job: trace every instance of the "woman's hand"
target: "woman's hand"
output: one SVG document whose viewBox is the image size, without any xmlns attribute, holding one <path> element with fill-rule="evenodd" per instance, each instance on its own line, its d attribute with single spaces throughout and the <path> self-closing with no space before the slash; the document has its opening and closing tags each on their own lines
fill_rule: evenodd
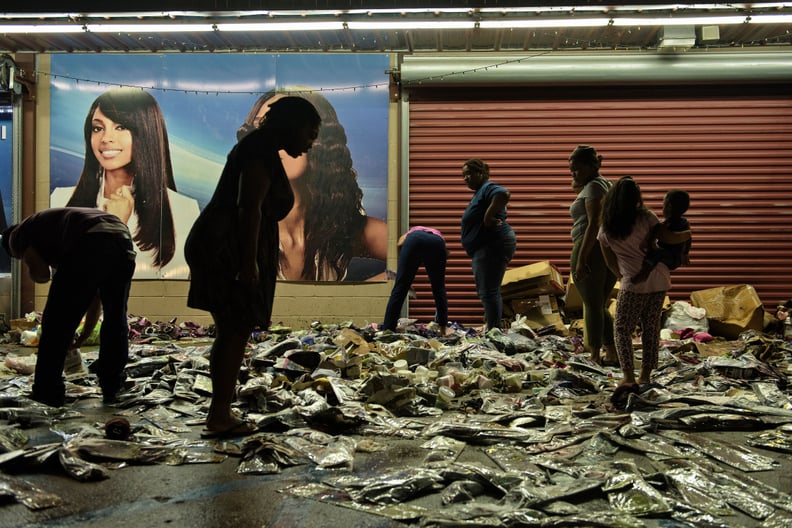
<svg viewBox="0 0 792 528">
<path fill-rule="evenodd" d="M 487 209 L 484 214 L 482 222 L 485 227 L 497 227 L 503 224 L 503 220 L 497 216 L 500 211 L 504 210 L 510 198 L 510 193 L 506 191 L 493 196 Z"/>
<path fill-rule="evenodd" d="M 36 283 L 42 284 L 48 282 L 51 277 L 51 269 L 37 250 L 31 246 L 24 250 L 21 260 L 28 266 L 28 273 L 31 279 Z"/>
<path fill-rule="evenodd" d="M 485 214 L 483 221 L 484 226 L 487 227 L 495 227 L 499 226 L 503 223 L 501 219 L 496 217 L 494 218 L 487 217 Z"/>
<path fill-rule="evenodd" d="M 575 282 L 579 282 L 581 280 L 585 280 L 590 273 L 590 269 L 589 266 L 581 262 L 579 259 L 576 264 L 575 270 L 573 272 L 573 278 Z"/>
<path fill-rule="evenodd" d="M 118 217 L 126 224 L 127 224 L 134 209 L 134 197 L 131 192 L 131 187 L 125 184 L 115 191 L 108 199 L 104 206 L 104 210 Z"/>
<path fill-rule="evenodd" d="M 242 286 L 248 288 L 256 288 L 259 283 L 259 271 L 257 262 L 253 261 L 251 265 L 242 266 L 236 278 L 237 282 Z"/>
</svg>

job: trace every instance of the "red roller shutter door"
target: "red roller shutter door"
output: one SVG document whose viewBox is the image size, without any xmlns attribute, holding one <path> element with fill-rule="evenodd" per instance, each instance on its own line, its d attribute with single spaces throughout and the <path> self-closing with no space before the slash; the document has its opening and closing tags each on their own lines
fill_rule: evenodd
<svg viewBox="0 0 792 528">
<path fill-rule="evenodd" d="M 548 90 L 556 97 L 532 96 L 532 92 L 481 90 L 439 94 L 439 90 L 414 94 L 409 104 L 409 225 L 426 224 L 443 230 L 451 252 L 447 275 L 451 320 L 470 326 L 482 324 L 483 313 L 476 294 L 469 260 L 460 245 L 459 219 L 471 195 L 461 179 L 461 165 L 469 158 L 480 157 L 490 165 L 492 180 L 510 189 L 509 221 L 517 234 L 518 248 L 510 268 L 548 259 L 568 277 L 568 258 L 571 251 L 569 205 L 573 199 L 566 159 L 576 144 L 593 144 L 603 156 L 602 174 L 613 180 L 631 174 L 640 183 L 646 204 L 661 216 L 663 194 L 672 187 L 688 190 L 692 203 L 687 215 L 694 231 L 692 264 L 674 272 L 671 300 L 689 300 L 690 291 L 731 284 L 753 284 L 767 309 L 792 297 L 789 275 L 792 249 L 792 99 L 790 87 L 734 87 L 717 90 L 692 87 L 671 89 Z M 420 272 L 415 285 L 419 297 L 410 303 L 409 316 L 428 322 L 433 317 L 434 305 L 426 276 Z"/>
</svg>

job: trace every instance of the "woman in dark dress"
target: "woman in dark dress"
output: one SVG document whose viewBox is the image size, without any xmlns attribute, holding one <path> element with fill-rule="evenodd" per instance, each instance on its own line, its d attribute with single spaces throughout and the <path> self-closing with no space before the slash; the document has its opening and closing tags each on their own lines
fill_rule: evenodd
<svg viewBox="0 0 792 528">
<path fill-rule="evenodd" d="M 191 273 L 187 306 L 211 312 L 215 325 L 215 339 L 211 349 L 210 364 L 213 393 L 203 437 L 236 436 L 252 432 L 252 428 L 245 422 L 234 416 L 231 410 L 237 378 L 251 332 L 257 327 L 265 329 L 270 323 L 279 258 L 278 221 L 285 217 L 293 205 L 294 199 L 278 150 L 282 150 L 295 159 L 309 150 L 317 136 L 321 119 L 313 106 L 307 100 L 297 97 L 284 97 L 272 103 L 258 128 L 240 140 L 230 153 L 212 198 L 195 223 L 185 244 L 185 254 Z"/>
</svg>

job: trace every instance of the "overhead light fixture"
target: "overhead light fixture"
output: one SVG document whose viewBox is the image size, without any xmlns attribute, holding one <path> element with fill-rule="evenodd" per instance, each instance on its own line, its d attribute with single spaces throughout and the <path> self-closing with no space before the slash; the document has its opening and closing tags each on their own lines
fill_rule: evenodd
<svg viewBox="0 0 792 528">
<path fill-rule="evenodd" d="M 39 25 L 21 24 L 11 24 L 9 25 L 0 25 L 0 33 L 11 34 L 47 33 L 51 33 L 55 34 L 62 33 L 80 33 L 85 31 L 84 25 L 66 24 L 43 24 Z"/>
<path fill-rule="evenodd" d="M 603 13 L 598 7 L 599 14 L 583 7 L 569 8 L 572 14 L 562 15 L 561 8 L 480 8 L 478 20 L 458 14 L 469 9 L 442 9 L 442 14 L 452 14 L 449 19 L 436 15 L 434 10 L 420 9 L 397 10 L 405 17 L 377 16 L 382 10 L 365 11 L 366 18 L 357 20 L 351 10 L 317 18 L 318 11 L 307 12 L 308 16 L 297 17 L 294 12 L 277 12 L 279 16 L 273 16 L 275 11 L 244 20 L 253 21 L 223 22 L 229 18 L 217 17 L 214 23 L 193 23 L 174 20 L 150 23 L 145 20 L 155 20 L 144 16 L 139 23 L 118 22 L 111 23 L 62 23 L 0 24 L 0 34 L 63 34 L 84 32 L 105 33 L 162 33 L 227 31 L 236 32 L 342 31 L 407 30 L 453 30 L 492 29 L 591 28 L 608 26 L 631 27 L 659 26 L 663 28 L 697 26 L 721 26 L 751 24 L 792 24 L 792 14 L 787 13 L 744 15 L 698 16 L 677 12 L 679 16 L 661 17 L 647 15 L 653 11 L 647 5 L 646 16 L 633 16 L 615 8 Z M 19 15 L 0 16 L 0 20 L 21 20 Z M 396 10 L 384 10 L 389 14 Z M 128 17 L 134 13 L 124 13 Z"/>
<path fill-rule="evenodd" d="M 526 28 L 530 29 L 535 28 L 577 27 L 602 27 L 610 25 L 610 19 L 605 17 L 590 18 L 547 18 L 537 17 L 537 18 L 513 20 L 508 19 L 488 20 L 483 20 L 479 22 L 479 27 L 485 29 L 495 29 Z"/>
<path fill-rule="evenodd" d="M 206 32 L 213 31 L 215 27 L 211 24 L 163 23 L 159 24 L 151 24 L 142 23 L 138 24 L 85 24 L 85 31 L 96 33 L 116 33 L 120 32 L 127 33 L 163 33 L 186 32 Z"/>
<path fill-rule="evenodd" d="M 341 21 L 323 21 L 319 22 L 273 22 L 251 23 L 220 23 L 213 26 L 219 31 L 239 32 L 242 31 L 256 32 L 263 31 L 338 31 L 344 29 L 344 23 Z"/>
<path fill-rule="evenodd" d="M 658 50 L 669 51 L 681 51 L 694 47 L 696 40 L 695 27 L 691 25 L 689 26 L 664 26 L 661 31 L 658 46 Z"/>
<path fill-rule="evenodd" d="M 450 20 L 446 21 L 442 20 L 412 20 L 407 19 L 403 20 L 393 21 L 388 20 L 384 21 L 350 21 L 346 24 L 349 30 L 399 30 L 422 29 L 474 29 L 476 23 L 471 20 Z"/>
<path fill-rule="evenodd" d="M 700 17 L 692 16 L 686 16 L 682 17 L 654 17 L 650 18 L 634 17 L 613 17 L 612 21 L 612 25 L 617 26 L 629 26 L 633 27 L 650 26 L 677 26 L 700 25 L 729 25 L 742 24 L 748 21 L 746 16 L 704 16 Z"/>
<path fill-rule="evenodd" d="M 746 18 L 745 22 L 758 24 L 771 23 L 779 24 L 786 23 L 792 23 L 792 14 L 777 14 L 773 15 L 752 15 Z"/>
</svg>

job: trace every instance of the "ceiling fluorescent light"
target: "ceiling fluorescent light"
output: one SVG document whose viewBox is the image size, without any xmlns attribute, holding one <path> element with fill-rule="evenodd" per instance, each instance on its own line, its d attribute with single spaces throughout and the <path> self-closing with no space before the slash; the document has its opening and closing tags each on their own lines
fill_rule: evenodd
<svg viewBox="0 0 792 528">
<path fill-rule="evenodd" d="M 326 21 L 324 22 L 273 22 L 251 23 L 223 23 L 215 25 L 218 31 L 227 31 L 231 32 L 248 31 L 252 32 L 265 31 L 313 31 L 334 30 L 336 31 L 344 29 L 344 24 L 340 21 Z"/>
<path fill-rule="evenodd" d="M 483 20 L 479 23 L 479 27 L 485 29 L 534 28 L 586 27 L 603 27 L 609 25 L 609 18 L 600 17 L 598 18 L 565 18 L 547 19 L 543 18 L 512 20 L 505 19 L 499 20 Z"/>
<path fill-rule="evenodd" d="M 474 29 L 475 25 L 474 21 L 445 21 L 439 20 L 435 21 L 417 20 L 405 20 L 401 21 L 350 21 L 346 24 L 349 30 L 399 30 L 422 29 Z"/>
<path fill-rule="evenodd" d="M 83 33 L 85 30 L 82 24 L 76 25 L 53 24 L 49 25 L 33 25 L 11 24 L 9 25 L 0 25 L 0 34 L 15 34 L 38 33 Z"/>
<path fill-rule="evenodd" d="M 792 14 L 774 14 L 772 15 L 751 15 L 750 17 L 746 18 L 746 22 L 759 24 L 770 23 L 782 24 L 785 23 L 792 23 Z"/>
<path fill-rule="evenodd" d="M 175 23 L 153 24 L 137 23 L 135 24 L 87 24 L 85 27 L 87 31 L 95 33 L 116 33 L 120 32 L 127 33 L 162 33 L 185 32 L 205 32 L 214 31 L 213 25 L 209 24 L 187 24 Z"/>
<path fill-rule="evenodd" d="M 741 24 L 746 22 L 746 16 L 704 16 L 700 17 L 690 16 L 685 17 L 651 18 L 629 17 L 613 17 L 612 25 L 617 26 L 628 26 L 632 27 L 651 26 L 677 26 L 700 25 L 728 25 Z"/>
</svg>

